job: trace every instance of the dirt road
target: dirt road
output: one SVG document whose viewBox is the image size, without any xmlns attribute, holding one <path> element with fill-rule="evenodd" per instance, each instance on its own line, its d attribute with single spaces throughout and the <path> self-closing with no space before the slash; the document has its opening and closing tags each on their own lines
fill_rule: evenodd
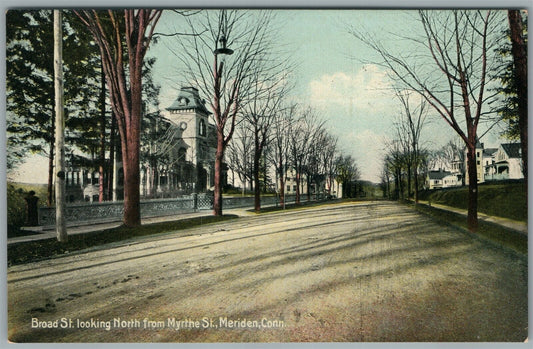
<svg viewBox="0 0 533 349">
<path fill-rule="evenodd" d="M 193 342 L 394 341 L 523 341 L 527 336 L 527 257 L 495 246 L 450 227 L 438 224 L 405 206 L 380 201 L 358 204 L 340 204 L 240 219 L 169 234 L 133 240 L 42 262 L 10 267 L 8 271 L 8 334 L 10 341 L 21 342 Z"/>
</svg>

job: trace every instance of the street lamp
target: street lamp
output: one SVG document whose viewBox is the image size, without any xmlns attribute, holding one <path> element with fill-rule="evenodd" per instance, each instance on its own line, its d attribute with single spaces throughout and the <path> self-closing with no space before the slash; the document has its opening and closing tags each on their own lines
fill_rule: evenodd
<svg viewBox="0 0 533 349">
<path fill-rule="evenodd" d="M 215 49 L 213 53 L 216 55 L 221 54 L 229 55 L 233 54 L 234 51 L 231 49 L 226 47 L 227 43 L 227 39 L 223 34 L 219 40 L 220 44 L 221 42 L 222 48 L 219 48 Z"/>
</svg>

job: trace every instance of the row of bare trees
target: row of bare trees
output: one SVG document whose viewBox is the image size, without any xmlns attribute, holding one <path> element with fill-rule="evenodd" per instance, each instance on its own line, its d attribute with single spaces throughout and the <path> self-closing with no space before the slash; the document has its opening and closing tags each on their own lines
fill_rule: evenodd
<svg viewBox="0 0 533 349">
<path fill-rule="evenodd" d="M 499 97 L 492 87 L 496 83 L 502 67 L 498 62 L 496 50 L 502 37 L 502 30 L 507 20 L 505 11 L 491 10 L 422 10 L 418 12 L 421 36 L 407 36 L 399 35 L 398 40 L 405 40 L 412 45 L 412 49 L 401 52 L 394 52 L 372 36 L 355 28 L 351 31 L 353 35 L 379 55 L 382 61 L 374 62 L 385 68 L 398 89 L 414 91 L 448 124 L 463 141 L 467 150 L 467 174 L 469 178 L 468 223 L 470 231 L 476 231 L 478 226 L 477 209 L 477 181 L 475 147 L 479 139 L 478 130 L 486 115 L 492 112 L 488 105 Z M 517 76 L 523 76 L 526 64 L 520 64 L 524 59 L 525 45 L 522 38 L 522 32 L 519 28 L 513 32 L 513 47 L 518 45 L 515 55 Z M 515 12 L 509 11 L 509 22 L 512 27 L 520 23 Z M 527 135 L 522 141 L 522 147 L 527 141 Z M 527 168 L 527 158 L 525 164 Z"/>
<path fill-rule="evenodd" d="M 295 184 L 296 204 L 301 202 L 303 193 L 301 189 L 305 183 L 307 200 L 311 200 L 312 188 L 317 192 L 323 188 L 325 194 L 332 194 L 335 190 L 335 183 L 346 183 L 358 179 L 359 172 L 354 160 L 349 156 L 341 155 L 336 138 L 325 129 L 325 123 L 316 111 L 308 107 L 303 107 L 293 104 L 288 105 L 280 101 L 270 113 L 263 113 L 261 117 L 243 114 L 241 122 L 237 127 L 236 136 L 230 144 L 228 149 L 227 160 L 231 171 L 237 175 L 243 185 L 249 182 L 254 191 L 255 201 L 255 210 L 259 211 L 261 207 L 260 199 L 261 189 L 267 186 L 260 184 L 261 175 L 265 179 L 270 171 L 275 175 L 273 186 L 280 197 L 280 203 L 284 206 L 286 193 L 286 184 L 289 177 L 293 179 Z"/>
<path fill-rule="evenodd" d="M 275 175 L 281 201 L 285 198 L 285 182 L 289 168 L 295 173 L 296 189 L 296 202 L 300 202 L 301 181 L 305 179 L 308 188 L 319 185 L 327 177 L 327 186 L 330 191 L 335 175 L 334 167 L 337 151 L 336 139 L 325 131 L 323 122 L 314 110 L 289 104 L 288 97 L 291 87 L 293 67 L 288 53 L 280 49 L 281 45 L 276 41 L 278 28 L 273 25 L 274 12 L 270 11 L 249 12 L 236 10 L 203 11 L 203 13 L 186 17 L 188 35 L 176 35 L 179 49 L 174 51 L 182 66 L 187 83 L 197 87 L 209 99 L 217 134 L 217 147 L 215 159 L 214 215 L 222 215 L 222 162 L 226 161 L 242 182 L 252 182 L 255 199 L 254 209 L 260 211 L 261 177 L 266 182 L 270 168 L 274 168 Z"/>
<path fill-rule="evenodd" d="M 418 193 L 421 186 L 420 170 L 425 168 L 427 151 L 421 147 L 421 137 L 423 129 L 427 122 L 429 106 L 425 99 L 421 98 L 415 91 L 409 90 L 402 90 L 396 89 L 395 95 L 401 106 L 400 112 L 397 116 L 397 120 L 394 124 L 394 134 L 391 140 L 386 143 L 386 150 L 382 172 L 381 174 L 383 191 L 386 196 L 398 199 L 404 199 L 413 196 L 415 203 L 418 203 Z M 391 196 L 391 182 L 394 181 L 394 194 Z"/>
</svg>

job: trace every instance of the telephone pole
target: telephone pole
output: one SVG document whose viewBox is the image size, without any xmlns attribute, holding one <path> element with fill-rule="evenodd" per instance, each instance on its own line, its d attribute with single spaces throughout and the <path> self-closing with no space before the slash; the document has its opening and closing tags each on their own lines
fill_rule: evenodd
<svg viewBox="0 0 533 349">
<path fill-rule="evenodd" d="M 66 242 L 68 238 L 65 222 L 65 197 L 64 142 L 64 123 L 63 90 L 62 37 L 62 15 L 61 10 L 54 10 L 54 78 L 55 100 L 55 194 L 56 220 L 56 228 L 57 238 L 59 242 Z"/>
</svg>

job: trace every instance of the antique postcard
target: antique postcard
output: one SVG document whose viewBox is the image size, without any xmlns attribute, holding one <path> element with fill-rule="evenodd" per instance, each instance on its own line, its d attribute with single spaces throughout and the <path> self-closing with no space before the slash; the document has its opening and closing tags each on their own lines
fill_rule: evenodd
<svg viewBox="0 0 533 349">
<path fill-rule="evenodd" d="M 11 343 L 112 343 L 477 342 L 523 342 L 528 340 L 527 73 L 527 10 L 502 8 L 410 9 L 81 8 L 60 9 L 44 8 L 9 8 L 5 13 L 6 55 L 7 335 Z"/>
</svg>

